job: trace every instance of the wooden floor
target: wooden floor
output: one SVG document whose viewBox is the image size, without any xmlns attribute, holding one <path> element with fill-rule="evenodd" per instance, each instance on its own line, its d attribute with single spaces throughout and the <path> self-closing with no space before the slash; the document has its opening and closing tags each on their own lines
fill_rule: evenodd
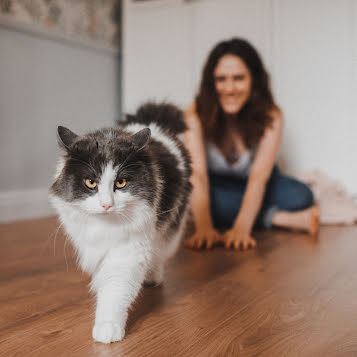
<svg viewBox="0 0 357 357">
<path fill-rule="evenodd" d="M 66 244 L 55 217 L 0 226 L 0 356 L 231 356 L 357 356 L 357 227 L 323 227 L 317 240 L 302 234 L 279 231 L 257 233 L 258 247 L 255 251 L 240 253 L 217 248 L 207 253 L 182 249 L 169 266 L 164 286 L 160 288 L 145 288 L 136 302 L 128 322 L 126 340 L 106 346 L 91 339 L 94 303 L 88 291 L 89 278 L 78 270 L 70 243 Z"/>
</svg>

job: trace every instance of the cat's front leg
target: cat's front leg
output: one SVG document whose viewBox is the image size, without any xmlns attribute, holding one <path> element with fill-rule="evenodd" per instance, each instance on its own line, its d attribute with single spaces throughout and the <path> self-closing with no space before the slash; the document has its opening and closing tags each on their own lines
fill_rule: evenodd
<svg viewBox="0 0 357 357">
<path fill-rule="evenodd" d="M 97 302 L 95 320 L 92 332 L 93 339 L 99 342 L 105 343 L 109 343 L 122 340 L 125 335 L 125 327 L 128 313 L 126 308 L 120 303 L 121 296 L 113 286 L 105 286 L 97 294 Z"/>
<path fill-rule="evenodd" d="M 115 265 L 107 269 L 103 269 L 97 273 L 93 280 L 93 287 L 97 294 L 97 302 L 95 318 L 95 323 L 92 332 L 94 340 L 104 343 L 109 343 L 122 340 L 125 335 L 125 328 L 128 315 L 128 311 L 132 303 L 135 299 L 143 283 L 146 271 L 143 265 L 135 266 L 137 267 L 123 266 L 122 264 L 119 266 Z"/>
<path fill-rule="evenodd" d="M 112 321 L 108 322 L 103 322 L 97 323 L 93 326 L 92 335 L 93 339 L 96 341 L 107 344 L 114 342 L 120 341 L 124 338 L 125 334 L 125 325 L 120 324 Z"/>
</svg>

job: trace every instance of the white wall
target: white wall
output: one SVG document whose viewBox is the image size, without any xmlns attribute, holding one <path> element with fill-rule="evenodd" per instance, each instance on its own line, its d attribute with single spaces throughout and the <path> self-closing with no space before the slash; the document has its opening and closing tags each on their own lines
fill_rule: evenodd
<svg viewBox="0 0 357 357">
<path fill-rule="evenodd" d="M 193 3 L 192 10 L 194 14 L 193 19 L 193 34 L 194 68 L 195 82 L 199 83 L 202 69 L 207 57 L 213 46 L 224 39 L 238 36 L 244 38 L 248 38 L 252 42 L 264 59 L 268 68 L 271 69 L 271 48 L 272 36 L 271 32 L 266 30 L 272 27 L 272 14 L 271 1 L 261 0 L 250 1 L 244 0 L 207 0 Z M 196 84 L 196 90 L 199 84 Z"/>
<path fill-rule="evenodd" d="M 80 133 L 102 126 L 112 124 L 117 117 L 117 57 L 114 53 L 87 48 L 73 44 L 55 41 L 5 28 L 0 26 L 0 168 L 1 172 L 0 189 L 0 221 L 31 217 L 51 214 L 53 212 L 47 203 L 47 191 L 52 182 L 52 176 L 59 151 L 57 147 L 56 131 L 57 125 L 64 125 Z"/>
<path fill-rule="evenodd" d="M 193 47 L 193 29 L 192 25 L 193 15 L 191 7 L 183 6 L 180 0 L 171 0 L 169 1 L 157 1 L 146 3 L 133 3 L 129 1 L 124 2 L 123 31 L 124 35 L 123 56 L 123 106 L 126 111 L 133 112 L 141 101 L 159 98 L 163 100 L 170 100 L 185 106 L 193 96 L 194 76 L 194 55 L 191 51 Z"/>
<path fill-rule="evenodd" d="M 355 158 L 357 150 L 356 120 L 357 110 L 357 2 L 353 0 L 200 0 L 193 1 L 160 0 L 137 3 L 130 0 L 125 0 L 124 4 L 123 91 L 123 107 L 131 112 L 141 102 L 149 98 L 172 100 L 183 108 L 191 102 L 197 89 L 203 63 L 209 51 L 217 41 L 234 36 L 245 37 L 258 48 L 271 75 L 275 96 L 285 115 L 285 127 L 280 159 L 287 173 L 318 168 L 331 176 L 341 180 L 352 193 L 357 194 L 357 162 Z"/>
<path fill-rule="evenodd" d="M 357 193 L 357 135 L 356 116 L 357 112 L 356 85 L 357 77 L 356 73 L 357 63 L 354 53 L 357 41 L 357 36 L 355 32 L 357 3 L 352 0 L 323 0 L 317 1 L 301 0 L 297 2 L 293 0 L 275 0 L 274 5 L 274 32 L 275 93 L 284 110 L 286 119 L 285 132 L 282 150 L 289 169 L 297 171 L 309 168 L 320 168 L 330 175 L 339 179 L 353 192 Z"/>
</svg>

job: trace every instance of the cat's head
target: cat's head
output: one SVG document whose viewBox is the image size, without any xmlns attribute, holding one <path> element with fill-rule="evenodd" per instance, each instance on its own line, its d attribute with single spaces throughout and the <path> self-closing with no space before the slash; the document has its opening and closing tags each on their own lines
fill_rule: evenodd
<svg viewBox="0 0 357 357">
<path fill-rule="evenodd" d="M 65 152 L 65 156 L 60 161 L 56 176 L 56 180 L 50 190 L 50 195 L 65 205 L 82 211 L 86 214 L 102 215 L 103 217 L 119 215 L 127 218 L 144 206 L 152 206 L 155 194 L 155 181 L 153 177 L 153 167 L 146 146 L 150 139 L 150 128 L 145 128 L 135 134 L 130 134 L 119 128 L 113 129 L 104 129 L 82 136 L 77 135 L 67 128 L 59 126 L 58 131 L 59 144 Z"/>
</svg>

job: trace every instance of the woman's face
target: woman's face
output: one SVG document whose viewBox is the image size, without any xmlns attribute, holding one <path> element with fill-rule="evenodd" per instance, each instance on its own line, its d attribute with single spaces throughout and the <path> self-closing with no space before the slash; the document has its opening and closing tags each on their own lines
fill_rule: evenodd
<svg viewBox="0 0 357 357">
<path fill-rule="evenodd" d="M 230 54 L 222 56 L 218 62 L 214 72 L 215 87 L 218 97 L 219 102 L 224 112 L 228 114 L 237 114 L 242 108 L 249 98 L 251 93 L 251 75 L 249 69 L 241 58 Z"/>
</svg>

